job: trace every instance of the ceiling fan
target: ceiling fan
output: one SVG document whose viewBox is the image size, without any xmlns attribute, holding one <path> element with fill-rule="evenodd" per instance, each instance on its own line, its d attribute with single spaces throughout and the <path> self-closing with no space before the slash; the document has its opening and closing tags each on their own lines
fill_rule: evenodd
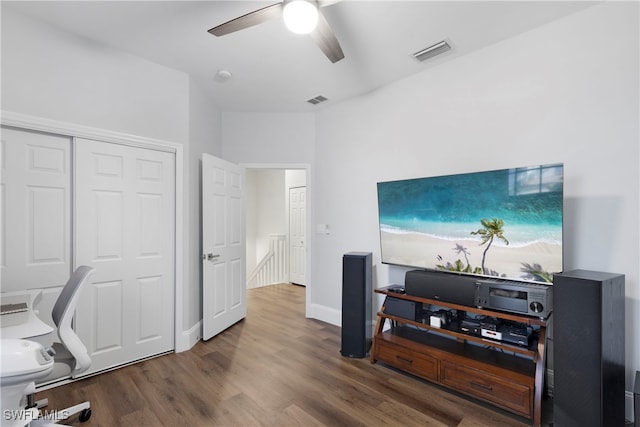
<svg viewBox="0 0 640 427">
<path fill-rule="evenodd" d="M 334 63 L 344 58 L 344 54 L 338 41 L 333 31 L 320 10 L 321 8 L 338 2 L 340 0 L 286 0 L 251 12 L 212 28 L 207 31 L 218 37 L 260 24 L 264 22 L 282 17 L 290 30 L 302 34 L 309 34 L 318 46 L 331 62 Z M 303 19 L 305 13 L 310 13 L 310 25 L 305 27 Z"/>
</svg>

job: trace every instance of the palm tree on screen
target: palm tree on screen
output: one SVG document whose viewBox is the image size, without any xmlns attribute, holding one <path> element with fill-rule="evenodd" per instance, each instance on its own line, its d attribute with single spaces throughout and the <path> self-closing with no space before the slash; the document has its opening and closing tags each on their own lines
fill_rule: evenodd
<svg viewBox="0 0 640 427">
<path fill-rule="evenodd" d="M 503 228 L 504 224 L 504 220 L 494 218 L 491 220 L 484 218 L 480 221 L 483 227 L 470 233 L 473 235 L 478 235 L 482 238 L 480 245 L 488 244 L 487 245 L 483 252 L 481 266 L 483 273 L 487 275 L 487 270 L 485 267 L 485 263 L 486 255 L 495 238 L 497 238 L 504 241 L 508 246 L 509 242 L 505 236 Z"/>
</svg>

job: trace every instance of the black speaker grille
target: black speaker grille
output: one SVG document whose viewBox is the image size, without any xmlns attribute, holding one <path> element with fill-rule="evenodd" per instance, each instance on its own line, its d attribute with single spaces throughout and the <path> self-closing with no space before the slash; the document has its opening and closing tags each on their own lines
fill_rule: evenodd
<svg viewBox="0 0 640 427">
<path fill-rule="evenodd" d="M 600 273 L 579 270 L 554 276 L 553 348 L 554 374 L 554 425 L 563 427 L 624 426 L 624 275 L 604 275 Z"/>
<path fill-rule="evenodd" d="M 350 253 L 343 256 L 342 311 L 341 352 L 343 356 L 354 357 L 366 357 L 370 347 L 372 338 L 371 322 L 372 316 L 372 253 Z"/>
</svg>

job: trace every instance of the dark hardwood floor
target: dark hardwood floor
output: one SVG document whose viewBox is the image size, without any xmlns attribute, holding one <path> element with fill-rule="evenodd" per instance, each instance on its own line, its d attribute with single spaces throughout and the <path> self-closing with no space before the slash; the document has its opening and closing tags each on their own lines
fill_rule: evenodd
<svg viewBox="0 0 640 427">
<path fill-rule="evenodd" d="M 60 409 L 87 400 L 91 401 L 93 415 L 87 423 L 80 423 L 76 415 L 65 422 L 70 425 L 97 426 L 423 426 L 525 426 L 530 424 L 525 420 L 447 391 L 437 386 L 379 364 L 371 365 L 368 359 L 350 359 L 340 355 L 340 328 L 318 321 L 304 318 L 305 289 L 296 285 L 283 284 L 248 290 L 248 317 L 207 342 L 199 342 L 190 350 L 182 353 L 165 355 L 38 393 L 37 398 L 49 397 L 49 410 Z"/>
</svg>

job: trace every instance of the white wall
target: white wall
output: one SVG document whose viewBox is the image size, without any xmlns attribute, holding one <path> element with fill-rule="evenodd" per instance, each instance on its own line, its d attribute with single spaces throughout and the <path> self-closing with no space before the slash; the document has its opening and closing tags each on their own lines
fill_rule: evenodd
<svg viewBox="0 0 640 427">
<path fill-rule="evenodd" d="M 222 155 L 224 159 L 237 163 L 309 164 L 313 162 L 315 135 L 315 115 L 311 113 L 236 113 L 222 112 Z"/>
<path fill-rule="evenodd" d="M 286 213 L 285 181 L 286 171 L 281 169 L 248 169 L 246 175 L 246 185 L 247 191 L 246 196 L 247 204 L 246 209 L 247 279 L 256 266 L 269 251 L 269 234 L 276 234 L 286 235 L 288 231 Z"/>
<path fill-rule="evenodd" d="M 186 74 L 170 69 L 56 29 L 42 22 L 37 22 L 3 6 L 2 11 L 2 108 L 9 111 L 141 136 L 182 143 L 188 141 L 189 79 Z"/>
<path fill-rule="evenodd" d="M 640 369 L 639 189 L 638 2 L 603 4 L 439 66 L 355 100 L 326 108 L 318 113 L 314 189 L 316 223 L 330 224 L 331 235 L 317 236 L 313 251 L 313 303 L 340 310 L 341 256 L 348 251 L 373 251 L 377 286 L 402 281 L 404 269 L 380 265 L 377 214 L 376 182 L 380 181 L 558 162 L 565 164 L 565 270 L 580 268 L 626 274 L 627 306 L 627 391 L 632 389 L 632 373 Z"/>
<path fill-rule="evenodd" d="M 185 227 L 185 236 L 189 236 L 185 244 L 184 262 L 185 268 L 186 284 L 183 295 L 183 323 L 185 327 L 185 335 L 190 348 L 200 337 L 200 321 L 202 317 L 202 279 L 201 256 L 203 252 L 201 238 L 202 223 L 201 204 L 201 163 L 202 153 L 206 153 L 221 157 L 222 148 L 220 130 L 220 113 L 196 83 L 190 80 L 189 91 L 189 142 L 185 148 L 186 177 L 184 192 L 188 202 L 189 210 Z"/>
<path fill-rule="evenodd" d="M 301 187 L 306 187 L 306 170 L 286 170 L 285 178 L 286 184 L 285 184 L 287 195 L 290 188 Z M 288 208 L 286 212 L 289 212 Z"/>
</svg>

